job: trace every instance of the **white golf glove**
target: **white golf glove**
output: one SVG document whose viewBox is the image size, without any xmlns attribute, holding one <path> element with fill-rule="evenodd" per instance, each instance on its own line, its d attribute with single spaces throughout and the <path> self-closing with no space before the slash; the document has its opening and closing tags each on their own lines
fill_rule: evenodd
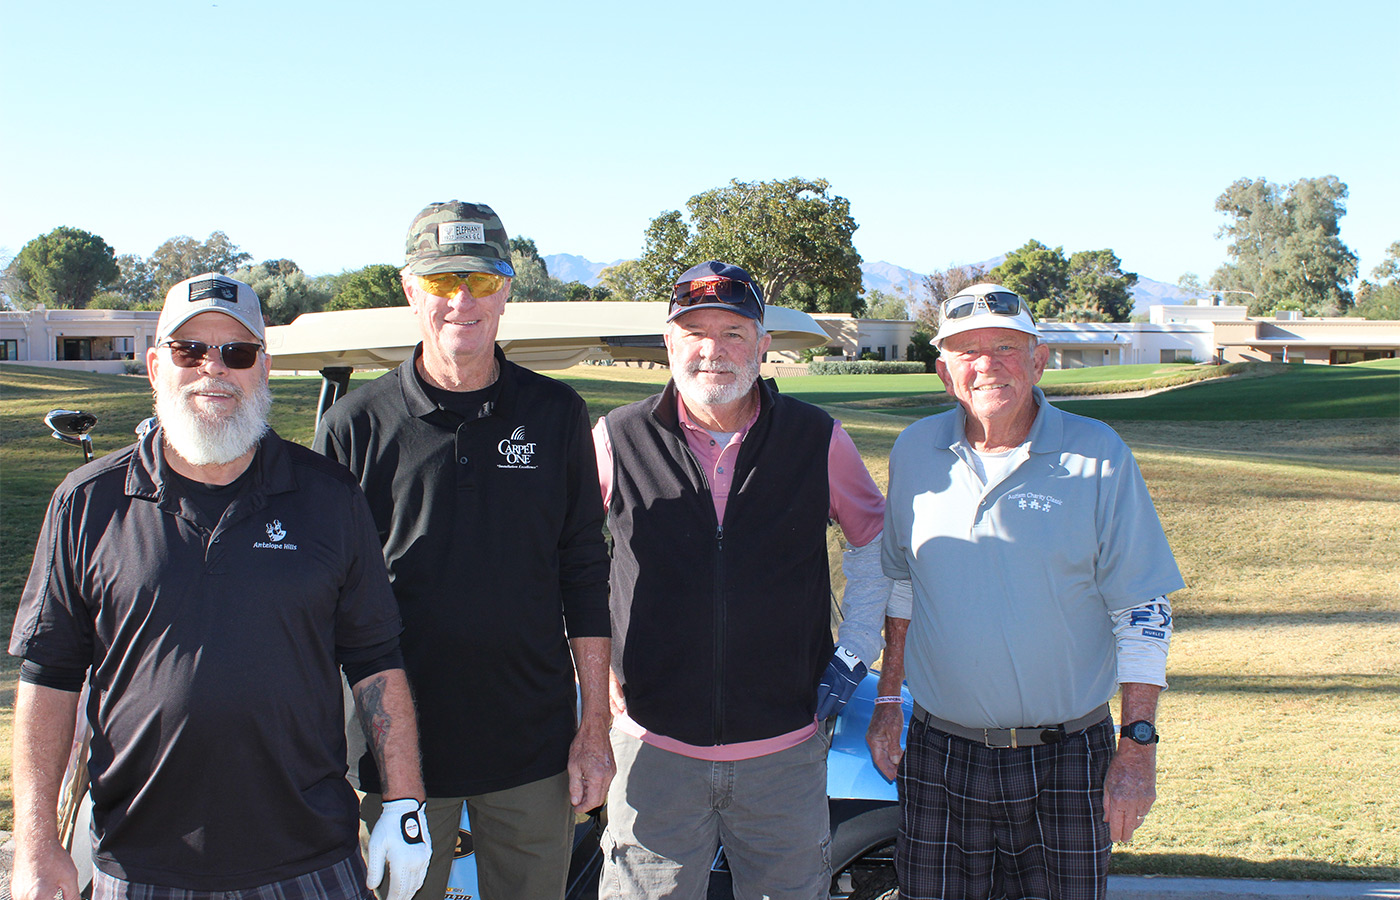
<svg viewBox="0 0 1400 900">
<path fill-rule="evenodd" d="M 425 805 L 414 799 L 407 798 L 383 802 L 381 815 L 370 835 L 367 860 L 367 885 L 372 891 L 379 886 L 383 878 L 386 860 L 389 868 L 389 887 L 387 900 L 409 900 L 423 884 L 431 858 L 431 841 L 425 817 Z"/>
</svg>

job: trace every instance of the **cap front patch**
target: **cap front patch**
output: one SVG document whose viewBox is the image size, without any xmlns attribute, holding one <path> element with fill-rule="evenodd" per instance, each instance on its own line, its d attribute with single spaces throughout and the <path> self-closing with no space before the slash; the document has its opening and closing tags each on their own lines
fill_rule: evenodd
<svg viewBox="0 0 1400 900">
<path fill-rule="evenodd" d="M 484 223 L 475 222 L 451 222 L 438 225 L 438 246 L 454 243 L 486 243 Z"/>
<path fill-rule="evenodd" d="M 237 302 L 237 286 L 217 279 L 200 280 L 189 283 L 189 301 L 194 302 L 211 299 L 216 301 Z"/>
</svg>

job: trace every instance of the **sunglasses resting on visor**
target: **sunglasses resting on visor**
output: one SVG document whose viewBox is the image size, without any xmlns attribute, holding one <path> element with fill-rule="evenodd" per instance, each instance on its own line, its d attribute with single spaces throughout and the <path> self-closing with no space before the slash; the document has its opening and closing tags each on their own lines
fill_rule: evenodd
<svg viewBox="0 0 1400 900">
<path fill-rule="evenodd" d="M 197 367 L 205 360 L 210 351 L 216 351 L 222 360 L 224 366 L 232 370 L 248 369 L 257 362 L 258 354 L 264 349 L 260 343 L 238 341 L 215 345 L 193 340 L 168 340 L 159 345 L 169 348 L 172 360 L 176 366 L 187 368 Z"/>
<path fill-rule="evenodd" d="M 758 303 L 760 310 L 763 305 L 753 287 L 746 283 L 732 280 L 706 281 L 693 280 L 676 284 L 673 288 L 672 304 L 679 307 L 687 307 L 707 302 L 711 302 L 709 298 L 728 305 L 741 306 L 752 300 Z"/>
<path fill-rule="evenodd" d="M 1035 318 L 1028 304 L 1024 303 L 1018 295 L 1008 292 L 993 292 L 983 295 L 961 295 L 950 298 L 943 304 L 943 317 L 947 319 L 958 319 L 973 314 L 977 309 L 979 301 L 983 302 L 987 311 L 995 315 L 1008 316 L 1016 316 L 1024 309 L 1033 322 Z"/>
<path fill-rule="evenodd" d="M 441 273 L 415 276 L 421 289 L 433 295 L 443 297 L 452 297 L 465 285 L 467 292 L 474 298 L 481 299 L 497 292 L 503 287 L 507 280 L 505 276 L 492 273 L 473 272 L 469 273 Z"/>
</svg>

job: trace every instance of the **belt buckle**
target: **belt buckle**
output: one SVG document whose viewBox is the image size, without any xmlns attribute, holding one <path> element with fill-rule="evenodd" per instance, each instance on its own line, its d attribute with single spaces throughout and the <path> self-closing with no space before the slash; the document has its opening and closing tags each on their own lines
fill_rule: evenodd
<svg viewBox="0 0 1400 900">
<path fill-rule="evenodd" d="M 1015 728 L 1007 729 L 987 729 L 983 728 L 983 742 L 986 747 L 993 749 L 1018 749 L 1019 747 Z M 1004 731 L 1008 733 L 1009 737 L 1009 743 L 994 743 L 993 738 L 994 732 Z"/>
</svg>

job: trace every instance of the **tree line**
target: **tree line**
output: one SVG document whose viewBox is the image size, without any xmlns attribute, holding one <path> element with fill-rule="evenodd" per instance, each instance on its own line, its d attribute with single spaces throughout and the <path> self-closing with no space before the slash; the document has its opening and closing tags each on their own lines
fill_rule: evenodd
<svg viewBox="0 0 1400 900">
<path fill-rule="evenodd" d="M 745 267 L 761 285 L 767 302 L 808 311 L 918 320 L 925 335 L 936 330 L 940 303 L 979 280 L 1003 284 L 1029 301 L 1039 318 L 1083 322 L 1125 322 L 1132 314 L 1132 289 L 1138 280 L 1111 248 L 1070 252 L 1031 239 L 992 268 L 956 265 L 929 275 L 909 290 L 864 291 L 849 201 L 833 192 L 826 179 L 793 178 L 752 182 L 736 180 L 691 197 L 682 210 L 664 210 L 646 227 L 642 257 L 603 269 L 596 287 L 552 277 L 533 240 L 521 236 L 511 240 L 514 301 L 666 300 L 676 277 L 696 262 L 716 257 Z M 10 304 L 62 307 L 158 308 L 168 287 L 193 273 L 217 271 L 250 283 L 263 300 L 270 324 L 284 324 L 304 312 L 404 305 L 397 267 L 381 263 L 333 275 L 309 276 L 290 258 L 256 262 L 218 230 L 202 241 L 186 236 L 172 237 L 148 257 L 119 255 L 99 236 L 66 225 L 29 242 L 5 269 L 0 287 Z M 1298 308 L 1308 315 L 1359 315 L 1371 318 L 1400 318 L 1400 241 L 1391 245 L 1383 262 L 1354 294 L 1348 287 L 1357 275 L 1357 257 L 1340 239 L 1339 219 L 1345 214 L 1346 184 L 1331 175 L 1279 186 L 1262 178 L 1238 180 L 1216 199 L 1215 208 L 1227 217 L 1217 236 L 1229 239 L 1227 259 L 1204 286 L 1192 272 L 1181 277 L 1180 286 L 1202 295 L 1248 296 L 1251 315 Z"/>
<path fill-rule="evenodd" d="M 159 310 L 170 287 L 193 274 L 217 271 L 249 284 L 260 297 L 268 325 L 284 325 L 306 312 L 349 310 L 406 305 L 397 265 L 373 264 L 332 275 L 309 275 L 292 259 L 273 259 L 256 262 L 220 230 L 201 241 L 188 236 L 171 237 L 147 257 L 131 254 L 118 255 L 100 236 L 64 225 L 28 242 L 0 274 L 0 292 L 12 307 L 25 308 L 42 305 L 48 308 Z M 608 299 L 608 289 L 552 278 L 532 239 L 516 238 L 511 241 L 512 257 L 517 273 L 511 296 L 516 301 Z"/>
</svg>

